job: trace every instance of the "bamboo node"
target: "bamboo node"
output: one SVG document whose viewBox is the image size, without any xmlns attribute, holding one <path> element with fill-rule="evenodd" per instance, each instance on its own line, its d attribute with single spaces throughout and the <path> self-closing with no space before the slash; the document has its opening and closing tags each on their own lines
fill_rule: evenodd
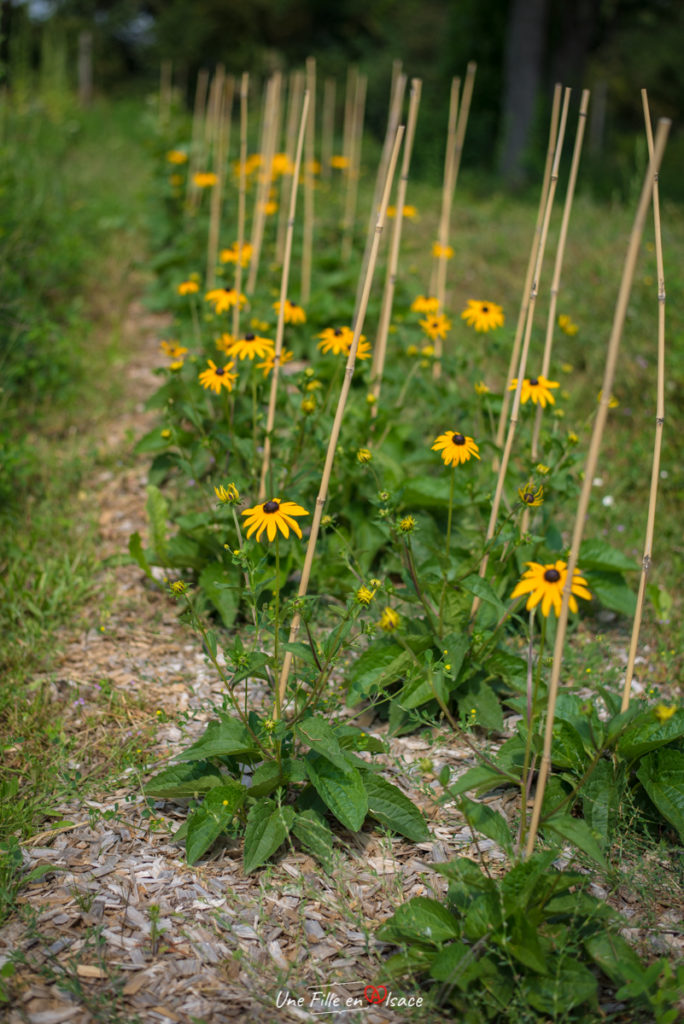
<svg viewBox="0 0 684 1024">
<path fill-rule="evenodd" d="M 665 417 L 664 416 L 662 417 L 656 417 L 656 424 L 659 426 L 663 426 L 665 421 Z"/>
<path fill-rule="evenodd" d="M 643 558 L 642 565 L 643 571 L 646 575 L 649 572 L 651 564 L 651 558 L 647 553 Z"/>
</svg>

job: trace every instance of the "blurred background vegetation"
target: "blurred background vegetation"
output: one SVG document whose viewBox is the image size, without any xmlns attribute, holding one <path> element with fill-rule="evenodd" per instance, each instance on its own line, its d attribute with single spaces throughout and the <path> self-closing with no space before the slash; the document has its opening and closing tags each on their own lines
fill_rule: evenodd
<svg viewBox="0 0 684 1024">
<path fill-rule="evenodd" d="M 158 0 L 2 0 L 1 51 L 3 74 L 10 89 L 16 86 L 8 69 L 28 63 L 38 67 L 43 35 L 65 41 L 67 70 L 75 79 L 79 33 L 92 31 L 95 90 L 108 96 L 157 88 L 161 60 L 172 61 L 174 83 L 185 101 L 191 103 L 198 71 L 222 63 L 231 74 L 248 70 L 256 77 L 300 67 L 308 55 L 317 57 L 319 80 L 331 75 L 338 81 L 337 102 L 341 109 L 347 68 L 352 64 L 368 76 L 367 129 L 382 138 L 385 128 L 392 62 L 401 59 L 405 73 L 423 79 L 423 98 L 412 175 L 432 175 L 441 166 L 451 77 L 464 74 L 468 60 L 477 61 L 478 70 L 462 168 L 472 184 L 490 188 L 493 175 L 509 188 L 524 189 L 527 182 L 537 182 L 546 144 L 550 103 L 554 82 L 592 91 L 583 178 L 600 198 L 627 198 L 643 171 L 645 155 L 640 89 L 647 88 L 653 116 L 669 116 L 675 121 L 661 178 L 665 195 L 684 200 L 684 176 L 678 173 L 684 150 L 678 115 L 684 95 L 684 4 L 679 0 L 380 0 Z"/>
</svg>

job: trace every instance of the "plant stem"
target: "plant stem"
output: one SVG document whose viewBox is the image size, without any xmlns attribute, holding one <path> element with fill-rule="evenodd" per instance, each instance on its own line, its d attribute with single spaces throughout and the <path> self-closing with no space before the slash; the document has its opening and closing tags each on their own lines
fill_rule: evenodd
<svg viewBox="0 0 684 1024">
<path fill-rule="evenodd" d="M 542 616 L 542 622 L 538 657 L 533 688 L 531 684 L 532 654 L 533 648 L 533 632 L 534 610 L 530 613 L 529 630 L 529 662 L 527 696 L 527 731 L 522 774 L 520 782 L 521 792 L 521 818 L 518 845 L 520 850 L 524 842 L 527 830 L 526 808 L 528 788 L 528 778 L 530 774 L 530 765 L 534 718 L 538 692 L 541 676 L 546 635 L 547 620 L 546 616 Z"/>
<path fill-rule="evenodd" d="M 453 504 L 455 480 L 455 465 L 452 466 L 449 499 L 447 529 L 445 547 L 445 559 L 442 591 L 440 599 L 438 632 L 441 640 L 443 635 L 443 615 L 447 584 L 453 513 Z"/>
</svg>

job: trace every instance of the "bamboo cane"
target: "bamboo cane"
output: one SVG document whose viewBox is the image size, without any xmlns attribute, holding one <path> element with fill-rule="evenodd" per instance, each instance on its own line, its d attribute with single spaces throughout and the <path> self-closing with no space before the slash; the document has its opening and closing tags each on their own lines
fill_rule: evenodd
<svg viewBox="0 0 684 1024">
<path fill-rule="evenodd" d="M 625 711 L 629 706 L 632 680 L 639 637 L 647 579 L 652 562 L 652 554 L 662 441 L 665 418 L 665 307 L 666 299 L 659 196 L 657 169 L 653 176 L 653 204 L 658 285 L 658 344 L 656 413 L 654 447 L 643 558 L 633 626 L 630 643 L 622 700 L 621 710 Z M 642 88 L 642 99 L 650 161 L 654 161 L 654 146 L 647 92 Z"/>
<path fill-rule="evenodd" d="M 298 70 L 292 73 L 290 77 L 286 127 L 285 150 L 289 166 L 292 162 L 295 154 L 297 123 L 298 114 L 301 109 L 302 99 L 304 88 L 304 77 L 302 72 Z M 276 246 L 276 262 L 282 263 L 284 256 L 285 239 L 289 204 L 286 200 L 287 192 L 287 180 L 290 174 L 284 174 L 282 178 Z"/>
<path fill-rule="evenodd" d="M 236 301 L 233 307 L 232 322 L 232 330 L 233 338 L 237 339 L 239 335 L 240 307 L 240 299 L 243 273 L 242 258 L 245 236 L 246 196 L 246 172 L 247 150 L 249 72 L 244 72 L 241 77 L 240 94 L 240 143 L 239 166 L 238 217 L 237 244 L 237 255 L 235 273 L 235 281 Z"/>
<path fill-rule="evenodd" d="M 371 408 L 372 417 L 376 417 L 381 387 L 397 272 L 403 219 L 403 210 L 405 199 L 418 110 L 420 102 L 422 83 L 420 79 L 413 79 L 411 84 L 407 124 L 396 204 L 397 211 L 393 230 L 379 325 L 371 370 L 372 388 L 376 401 Z"/>
<path fill-rule="evenodd" d="M 584 470 L 584 477 L 575 519 L 572 541 L 568 559 L 560 613 L 557 625 L 547 708 L 543 751 L 526 848 L 526 856 L 532 856 L 540 820 L 543 798 L 551 763 L 551 751 L 555 710 L 567 624 L 572 583 L 577 564 L 602 437 L 607 417 L 621 338 L 648 206 L 650 202 L 654 179 L 659 170 L 671 122 L 667 119 L 659 119 L 653 155 L 646 173 L 629 242 L 608 345 L 601 397 Z"/>
<path fill-rule="evenodd" d="M 324 180 L 329 181 L 331 176 L 331 163 L 334 147 L 335 106 L 336 94 L 336 79 L 327 76 L 324 81 L 324 89 L 322 119 L 321 146 L 321 173 Z"/>
<path fill-rule="evenodd" d="M 166 127 L 170 119 L 170 115 L 172 99 L 172 61 L 167 59 L 161 62 L 160 73 L 159 112 L 159 124 L 162 129 Z M 85 85 L 79 88 L 79 92 L 86 97 L 85 106 L 89 101 L 90 92 Z M 87 38 L 87 34 L 82 33 L 79 37 L 79 70 L 81 65 L 81 38 Z M 87 75 L 83 75 L 84 80 L 87 81 Z M 87 61 L 83 60 L 86 67 Z"/>
<path fill-rule="evenodd" d="M 317 499 L 298 592 L 298 598 L 304 597 L 307 592 L 322 514 L 327 496 L 329 483 L 346 403 L 351 384 L 359 341 L 367 308 L 373 276 L 391 188 L 404 130 L 404 126 L 398 126 L 377 221 L 374 231 L 374 238 L 366 271 L 363 292 L 338 403 L 329 441 L 319 492 Z M 285 692 L 293 655 L 289 649 L 285 654 L 279 682 L 279 700 L 276 706 L 280 708 L 284 706 Z M 296 640 L 301 619 L 298 609 L 292 619 L 289 637 L 290 644 Z"/>
<path fill-rule="evenodd" d="M 347 185 L 341 257 L 342 262 L 348 262 L 352 255 L 355 216 L 360 168 L 360 160 L 367 82 L 367 76 L 357 73 L 355 77 L 355 91 L 349 141 L 349 165 L 347 175 Z"/>
<path fill-rule="evenodd" d="M 308 89 L 304 93 L 298 138 L 297 139 L 294 171 L 291 181 L 288 220 L 280 292 L 280 299 L 270 391 L 258 501 L 262 502 L 265 498 L 267 478 L 270 466 L 271 448 L 271 438 L 274 427 L 277 392 L 285 319 L 285 312 L 288 289 L 297 195 L 305 133 L 308 122 L 310 95 Z"/>
<path fill-rule="evenodd" d="M 315 153 L 315 106 L 316 84 L 316 59 L 310 56 L 306 61 L 306 75 L 307 89 L 310 96 L 305 144 L 306 152 L 304 182 L 304 215 L 302 249 L 301 290 L 301 300 L 303 307 L 309 302 L 311 289 L 312 258 L 314 231 L 314 195 L 315 175 L 314 171 Z"/>
<path fill-rule="evenodd" d="M 438 233 L 440 237 L 446 230 L 446 215 L 448 207 L 449 181 L 451 170 L 451 164 L 454 158 L 456 130 L 458 115 L 459 97 L 461 81 L 460 77 L 453 77 L 451 84 L 447 131 L 442 188 L 440 222 Z M 439 264 L 440 258 L 436 253 L 433 257 L 428 294 L 435 295 L 437 286 L 437 268 Z M 441 341 L 437 338 L 435 345 L 435 354 L 441 354 Z"/>
<path fill-rule="evenodd" d="M 194 210 L 195 197 L 197 190 L 194 184 L 194 176 L 200 165 L 200 159 L 202 155 L 200 143 L 203 133 L 203 122 L 209 75 L 207 69 L 201 69 L 198 74 L 196 86 L 192 126 L 190 159 L 186 184 L 186 200 L 185 207 L 186 215 Z"/>
<path fill-rule="evenodd" d="M 556 84 L 554 91 L 547 155 L 535 230 L 531 246 L 514 341 L 503 391 L 502 404 L 495 442 L 497 448 L 501 448 L 504 439 L 505 427 L 510 401 L 509 383 L 512 378 L 518 359 L 527 316 L 527 308 L 536 258 L 549 185 L 549 181 L 555 148 L 562 90 L 562 85 Z"/>
<path fill-rule="evenodd" d="M 214 151 L 214 172 L 216 176 L 216 183 L 212 189 L 207 247 L 206 287 L 210 289 L 214 287 L 218 250 L 225 167 L 231 106 L 233 97 L 232 79 L 227 83 L 221 71 L 221 87 L 216 110 L 217 121 L 216 134 L 216 143 Z"/>
<path fill-rule="evenodd" d="M 506 441 L 500 464 L 495 492 L 486 537 L 487 546 L 495 534 L 499 509 L 502 498 L 504 484 L 518 420 L 521 393 L 528 355 L 537 296 L 549 226 L 558 177 L 558 172 L 565 131 L 571 89 L 566 88 L 559 128 L 555 155 L 551 172 L 546 207 L 542 223 L 542 229 L 532 278 L 532 282 L 527 309 L 526 327 L 518 371 L 517 382 Z M 480 564 L 479 577 L 484 578 L 488 562 L 488 555 L 486 551 Z M 473 619 L 479 607 L 479 598 L 475 596 L 471 611 L 471 619 Z"/>
<path fill-rule="evenodd" d="M 262 162 L 256 191 L 255 206 L 251 238 L 252 252 L 245 292 L 250 296 L 255 290 L 260 260 L 266 216 L 266 208 L 272 177 L 272 170 L 275 142 L 275 134 L 278 118 L 277 111 L 280 99 L 281 73 L 277 72 L 267 81 L 260 151 Z"/>
</svg>

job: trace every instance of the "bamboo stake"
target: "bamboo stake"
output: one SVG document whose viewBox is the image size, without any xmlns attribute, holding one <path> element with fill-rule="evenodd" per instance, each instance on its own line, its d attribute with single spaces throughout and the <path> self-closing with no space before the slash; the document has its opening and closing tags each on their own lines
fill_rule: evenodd
<svg viewBox="0 0 684 1024">
<path fill-rule="evenodd" d="M 291 186 L 286 240 L 280 290 L 280 300 L 275 342 L 274 361 L 272 373 L 260 483 L 257 501 L 263 502 L 266 491 L 266 482 L 270 467 L 271 447 L 271 438 L 274 427 L 278 382 L 284 330 L 285 316 L 295 219 L 297 192 L 300 174 L 305 134 L 308 122 L 310 96 L 308 88 L 304 94 L 299 131 L 296 147 L 295 163 Z"/>
<path fill-rule="evenodd" d="M 220 115 L 220 108 L 222 103 L 225 75 L 225 69 L 223 65 L 219 64 L 212 79 L 207 102 L 206 113 L 204 125 L 204 150 L 207 156 L 207 160 L 210 161 L 218 131 Z"/>
<path fill-rule="evenodd" d="M 272 170 L 275 142 L 275 131 L 277 120 L 277 108 L 279 103 L 281 80 L 280 72 L 276 72 L 267 83 L 260 151 L 262 162 L 256 191 L 255 206 L 251 240 L 252 252 L 247 283 L 245 290 L 248 295 L 252 294 L 255 288 L 259 266 L 266 216 L 266 208 L 272 177 Z"/>
<path fill-rule="evenodd" d="M 584 477 L 575 519 L 572 541 L 568 559 L 560 613 L 557 625 L 547 708 L 543 751 L 526 848 L 526 857 L 532 855 L 537 834 L 545 788 L 550 769 L 553 726 L 567 624 L 572 582 L 578 559 L 602 437 L 607 417 L 622 333 L 647 211 L 651 198 L 654 180 L 660 166 L 671 122 L 667 119 L 659 119 L 653 156 L 646 173 L 628 246 L 607 352 L 601 397 L 584 470 Z"/>
<path fill-rule="evenodd" d="M 635 615 L 631 637 L 622 699 L 621 710 L 625 711 L 629 707 L 631 687 L 641 623 L 647 578 L 652 562 L 652 554 L 662 441 L 665 418 L 665 306 L 666 300 L 659 197 L 658 174 L 656 168 L 653 175 L 653 204 L 658 285 L 658 351 L 656 416 L 654 446 L 645 542 Z M 654 162 L 654 147 L 647 91 L 642 89 L 642 97 L 650 162 Z"/>
<path fill-rule="evenodd" d="M 161 62 L 160 73 L 159 112 L 159 119 L 160 127 L 164 128 L 169 124 L 172 99 L 172 61 L 167 59 Z M 85 98 L 84 106 L 89 103 L 90 93 L 85 85 L 79 90 Z M 81 66 L 81 39 L 87 39 L 87 33 L 79 35 L 79 71 Z M 84 57 L 83 63 L 87 68 L 88 62 Z M 87 74 L 82 77 L 87 83 Z M 92 34 L 89 40 L 92 44 Z M 79 81 L 82 76 L 79 72 Z"/>
<path fill-rule="evenodd" d="M 405 199 L 418 110 L 420 102 L 422 83 L 420 79 L 413 79 L 411 83 L 408 118 L 396 204 L 397 210 L 390 246 L 390 256 L 388 264 L 379 325 L 371 370 L 372 388 L 376 401 L 371 408 L 372 417 L 376 417 L 381 388 L 397 273 L 403 218 L 403 210 Z"/>
<path fill-rule="evenodd" d="M 304 182 L 304 214 L 302 252 L 301 287 L 301 302 L 304 307 L 309 302 L 311 289 L 312 255 L 314 232 L 314 197 L 315 175 L 314 171 L 315 151 L 315 106 L 316 84 L 316 59 L 310 56 L 306 61 L 306 82 L 310 97 L 305 145 L 306 151 Z"/>
<path fill-rule="evenodd" d="M 510 402 L 510 393 L 507 386 L 512 378 L 519 355 L 527 314 L 527 305 L 531 288 L 543 217 L 546 203 L 553 157 L 555 149 L 562 88 L 561 84 L 556 84 L 554 91 L 547 155 L 535 230 L 531 246 L 514 341 L 503 393 L 501 409 L 495 443 L 499 449 L 503 444 L 506 420 Z"/>
<path fill-rule="evenodd" d="M 287 119 L 286 124 L 285 153 L 289 164 L 293 161 L 296 143 L 297 117 L 301 107 L 304 88 L 304 77 L 302 71 L 296 70 L 290 76 Z M 287 225 L 288 208 L 289 204 L 286 200 L 287 179 L 289 175 L 284 174 L 282 178 L 276 246 L 276 262 L 282 263 L 284 256 L 284 250 Z"/>
<path fill-rule="evenodd" d="M 573 200 L 586 123 L 589 98 L 589 89 L 582 92 L 574 147 L 555 261 L 553 277 L 550 293 L 550 300 L 541 373 L 543 377 L 548 378 L 550 367 L 556 316 L 557 300 L 560 288 L 560 282 L 569 222 Z M 531 461 L 536 464 L 538 457 L 538 442 L 543 412 L 540 404 L 536 410 L 531 447 Z M 521 524 L 521 533 L 525 534 L 529 527 L 530 510 L 527 506 L 523 512 Z"/>
<path fill-rule="evenodd" d="M 347 165 L 345 171 L 345 177 L 349 179 L 349 169 L 351 165 L 351 157 L 354 113 L 355 108 L 357 85 L 358 69 L 352 64 L 348 69 L 346 81 L 344 114 L 343 129 L 343 146 L 342 155 L 347 160 Z"/>
<path fill-rule="evenodd" d="M 341 257 L 343 262 L 348 262 L 352 255 L 355 215 L 360 167 L 361 142 L 362 138 L 367 82 L 366 76 L 357 73 L 355 77 L 355 92 L 349 140 L 349 165 L 347 173 L 347 187 L 345 209 L 343 225 L 343 235 Z"/>
<path fill-rule="evenodd" d="M 461 81 L 459 77 L 453 77 L 451 83 L 449 108 L 442 188 L 442 196 L 439 233 L 440 237 L 445 231 L 444 225 L 448 208 L 449 182 L 451 163 L 454 157 L 456 128 L 458 115 L 459 94 Z M 428 290 L 428 295 L 435 295 L 437 286 L 437 269 L 440 257 L 434 255 Z M 441 341 L 438 347 L 435 342 L 435 353 L 441 353 Z"/>
<path fill-rule="evenodd" d="M 307 592 L 322 514 L 327 496 L 330 478 L 347 399 L 351 384 L 359 341 L 367 309 L 371 286 L 390 193 L 404 130 L 404 126 L 398 126 L 391 157 L 367 267 L 362 297 L 334 420 L 330 436 L 319 492 L 317 499 L 298 592 L 298 598 L 304 597 Z M 279 682 L 279 700 L 276 705 L 281 709 L 284 705 L 285 693 L 292 660 L 292 653 L 288 650 L 285 654 Z M 289 638 L 290 644 L 296 640 L 301 620 L 300 612 L 296 610 L 291 623 Z"/>
<path fill-rule="evenodd" d="M 202 155 L 200 141 L 203 134 L 203 121 L 209 74 L 206 69 L 201 69 L 198 74 L 196 86 L 192 128 L 190 160 L 186 185 L 186 202 L 185 207 L 186 215 L 190 212 L 194 211 L 195 201 L 197 190 L 194 184 L 194 176 L 200 165 L 200 159 Z"/>
<path fill-rule="evenodd" d="M 218 122 L 216 132 L 216 144 L 214 154 L 214 171 L 217 180 L 212 190 L 207 248 L 206 288 L 210 289 L 214 287 L 218 251 L 226 155 L 229 141 L 228 137 L 233 96 L 233 80 L 227 81 L 223 77 L 217 109 Z"/>
<path fill-rule="evenodd" d="M 237 257 L 235 271 L 235 281 L 236 301 L 233 307 L 232 322 L 232 333 L 235 340 L 239 337 L 240 299 L 243 273 L 242 262 L 242 254 L 245 236 L 246 194 L 246 177 L 249 75 L 247 71 L 241 75 L 240 96 L 240 143 L 239 166 L 238 216 L 237 247 Z"/>
<path fill-rule="evenodd" d="M 336 80 L 331 77 L 326 77 L 324 83 L 324 89 L 322 119 L 321 150 L 321 173 L 324 180 L 329 181 L 331 176 L 331 162 L 333 154 L 334 142 L 335 109 L 336 91 Z"/>
<path fill-rule="evenodd" d="M 486 537 L 486 545 L 492 540 L 495 534 L 499 509 L 502 498 L 504 484 L 518 420 L 522 387 L 528 355 L 537 296 L 549 226 L 558 177 L 558 172 L 565 131 L 571 89 L 566 88 L 558 133 L 556 149 L 550 180 L 540 239 L 536 257 L 527 311 L 526 327 L 517 376 L 517 382 L 506 441 L 501 461 Z M 480 564 L 479 577 L 484 578 L 488 562 L 488 555 L 486 551 Z M 473 619 L 479 607 L 479 597 L 474 597 L 470 618 Z"/>
</svg>

